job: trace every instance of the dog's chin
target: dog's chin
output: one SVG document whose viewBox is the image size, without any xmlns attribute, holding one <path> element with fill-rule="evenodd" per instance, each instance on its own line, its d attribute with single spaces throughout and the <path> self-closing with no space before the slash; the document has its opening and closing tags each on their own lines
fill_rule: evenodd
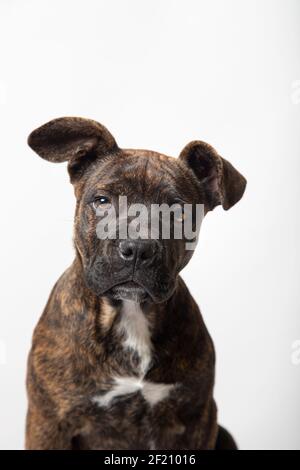
<svg viewBox="0 0 300 470">
<path fill-rule="evenodd" d="M 127 300 L 132 301 L 138 303 L 145 303 L 143 302 L 158 304 L 167 301 L 173 294 L 175 289 L 175 285 L 166 292 L 155 292 L 155 293 L 132 281 L 128 281 L 114 286 L 107 290 L 104 295 L 105 295 L 112 299 L 119 300 Z"/>
<path fill-rule="evenodd" d="M 105 295 L 111 298 L 118 300 L 127 300 L 137 302 L 135 303 L 149 302 L 153 301 L 152 297 L 149 294 L 145 289 L 136 283 L 132 281 L 128 281 L 114 286 L 107 291 Z"/>
</svg>

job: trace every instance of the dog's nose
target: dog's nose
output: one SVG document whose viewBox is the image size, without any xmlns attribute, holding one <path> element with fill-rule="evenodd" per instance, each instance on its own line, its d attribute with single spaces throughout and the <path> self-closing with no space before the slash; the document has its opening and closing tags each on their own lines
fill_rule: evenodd
<svg viewBox="0 0 300 470">
<path fill-rule="evenodd" d="M 140 261 L 144 261 L 152 259 L 155 255 L 157 251 L 157 244 L 155 240 L 122 240 L 119 245 L 119 251 L 120 255 L 124 260 L 128 261 L 132 260 Z"/>
</svg>

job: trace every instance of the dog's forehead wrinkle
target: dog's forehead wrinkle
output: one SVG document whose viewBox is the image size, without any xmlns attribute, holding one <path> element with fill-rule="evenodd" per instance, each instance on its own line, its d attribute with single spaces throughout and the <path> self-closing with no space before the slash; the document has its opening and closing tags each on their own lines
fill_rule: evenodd
<svg viewBox="0 0 300 470">
<path fill-rule="evenodd" d="M 108 160 L 99 166 L 96 170 L 90 177 L 88 191 L 85 198 L 93 197 L 91 195 L 106 191 L 112 195 L 132 197 L 133 202 L 146 202 L 148 197 L 149 202 L 158 202 L 158 195 L 165 199 L 181 199 L 182 191 L 182 186 L 186 186 L 186 176 L 182 171 L 181 167 L 177 163 L 176 159 L 169 157 L 165 157 L 162 162 L 156 157 L 143 156 L 139 157 L 135 156 L 129 156 L 124 158 L 121 165 L 113 165 L 113 160 Z"/>
</svg>

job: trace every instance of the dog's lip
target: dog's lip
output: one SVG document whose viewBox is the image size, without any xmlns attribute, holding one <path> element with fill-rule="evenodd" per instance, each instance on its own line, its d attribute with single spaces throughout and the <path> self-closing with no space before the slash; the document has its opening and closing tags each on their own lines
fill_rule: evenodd
<svg viewBox="0 0 300 470">
<path fill-rule="evenodd" d="M 122 294 L 122 292 L 126 293 L 130 293 L 139 297 L 144 298 L 144 301 L 148 301 L 158 303 L 166 301 L 173 293 L 175 289 L 176 284 L 174 280 L 174 285 L 166 297 L 165 296 L 161 299 L 159 295 L 155 295 L 155 293 L 144 284 L 135 279 L 135 277 L 130 277 L 125 281 L 117 282 L 101 292 L 101 295 L 110 294 Z"/>
<path fill-rule="evenodd" d="M 128 281 L 117 284 L 112 287 L 115 288 L 127 290 L 145 291 L 146 291 L 146 289 L 138 284 L 134 281 L 130 280 L 132 281 Z"/>
<path fill-rule="evenodd" d="M 145 301 L 150 298 L 152 298 L 146 289 L 142 286 L 135 282 L 131 280 L 124 282 L 115 285 L 108 290 L 113 294 L 116 295 L 121 295 L 122 297 L 122 293 L 125 297 L 128 295 L 135 297 L 140 299 L 140 301 Z"/>
</svg>

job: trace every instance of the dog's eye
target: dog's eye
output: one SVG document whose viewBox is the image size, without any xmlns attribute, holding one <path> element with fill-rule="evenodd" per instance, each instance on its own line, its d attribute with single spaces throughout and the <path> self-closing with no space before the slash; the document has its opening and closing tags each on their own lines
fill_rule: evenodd
<svg viewBox="0 0 300 470">
<path fill-rule="evenodd" d="M 92 203 L 92 207 L 96 210 L 99 208 L 103 209 L 107 209 L 111 207 L 111 203 L 109 199 L 105 196 L 97 196 Z"/>
</svg>

